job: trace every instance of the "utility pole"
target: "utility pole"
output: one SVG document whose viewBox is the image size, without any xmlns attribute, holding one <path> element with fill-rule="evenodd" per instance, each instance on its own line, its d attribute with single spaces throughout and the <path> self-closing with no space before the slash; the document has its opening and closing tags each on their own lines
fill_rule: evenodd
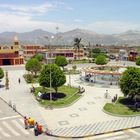
<svg viewBox="0 0 140 140">
<path fill-rule="evenodd" d="M 51 77 L 52 79 L 51 70 L 51 61 L 52 57 L 51 46 L 51 41 L 54 37 L 55 36 L 51 36 L 51 38 L 47 36 L 44 36 L 44 38 L 49 40 L 49 55 L 50 61 L 48 62 L 47 60 L 47 64 L 50 64 L 50 75 L 49 73 L 50 81 L 50 107 L 52 103 L 52 91 L 51 93 L 52 86 L 51 81 L 52 83 Z"/>
<path fill-rule="evenodd" d="M 58 48 L 58 33 L 59 27 L 57 25 L 56 30 L 56 35 L 57 39 L 56 37 L 57 40 L 57 44 L 56 44 Z"/>
</svg>

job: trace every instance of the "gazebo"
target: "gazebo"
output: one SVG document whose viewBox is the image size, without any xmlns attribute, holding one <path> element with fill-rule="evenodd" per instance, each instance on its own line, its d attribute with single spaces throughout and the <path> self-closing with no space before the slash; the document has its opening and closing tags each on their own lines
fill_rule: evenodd
<svg viewBox="0 0 140 140">
<path fill-rule="evenodd" d="M 126 68 L 126 66 L 110 65 L 100 65 L 92 67 L 84 68 L 82 70 L 85 74 L 85 81 L 89 81 L 93 83 L 96 83 L 99 76 L 101 76 L 103 77 L 99 80 L 102 80 L 106 82 L 107 81 L 111 82 L 110 83 L 111 86 L 113 81 L 114 81 L 118 83 L 119 77 L 121 76 L 122 72 L 119 71 L 119 68 Z M 93 80 L 92 78 L 93 76 Z M 104 78 L 105 77 L 107 78 Z"/>
</svg>

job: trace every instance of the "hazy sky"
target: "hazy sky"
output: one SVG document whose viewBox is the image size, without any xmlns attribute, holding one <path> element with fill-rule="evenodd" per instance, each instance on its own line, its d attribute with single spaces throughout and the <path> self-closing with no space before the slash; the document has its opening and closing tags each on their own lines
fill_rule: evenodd
<svg viewBox="0 0 140 140">
<path fill-rule="evenodd" d="M 40 28 L 52 32 L 56 33 L 56 27 L 59 27 L 58 31 L 61 32 L 70 30 L 76 28 L 80 28 L 92 30 L 98 33 L 103 33 L 107 34 L 118 33 L 123 32 L 127 30 L 140 30 L 140 0 L 0 0 L 0 32 L 9 31 L 25 32 Z"/>
</svg>

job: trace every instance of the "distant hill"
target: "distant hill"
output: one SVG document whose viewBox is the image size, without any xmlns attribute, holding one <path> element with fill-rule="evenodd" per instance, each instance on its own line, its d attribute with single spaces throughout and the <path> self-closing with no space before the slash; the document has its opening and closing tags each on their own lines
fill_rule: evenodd
<svg viewBox="0 0 140 140">
<path fill-rule="evenodd" d="M 140 45 L 140 31 L 133 30 L 129 30 L 123 33 L 114 35 L 116 37 L 125 42 L 127 43 L 125 44 L 134 45 Z"/>
<path fill-rule="evenodd" d="M 42 39 L 44 43 L 45 39 L 45 37 L 43 36 L 45 36 L 49 37 L 53 35 L 52 33 L 39 29 L 29 32 L 20 33 L 14 32 L 6 32 L 0 33 L 0 44 L 11 44 L 12 41 L 13 43 L 14 36 L 17 36 L 20 41 L 21 44 L 34 44 L 41 43 Z"/>
<path fill-rule="evenodd" d="M 106 34 L 99 34 L 95 32 L 83 29 L 77 29 L 79 28 L 70 31 L 64 32 L 63 32 L 56 34 L 51 33 L 47 31 L 41 30 L 43 29 L 37 29 L 30 32 L 19 33 L 15 32 L 6 32 L 0 33 L 0 44 L 11 44 L 13 41 L 14 36 L 17 36 L 21 43 L 21 44 L 25 45 L 26 44 L 41 44 L 66 45 L 73 45 L 74 43 L 74 41 L 73 41 L 75 37 L 82 38 L 81 44 L 82 43 L 87 45 L 90 41 L 90 44 L 100 44 L 113 45 L 111 44 L 117 45 L 128 44 L 129 46 L 134 45 L 140 45 L 140 31 L 136 31 L 130 30 L 123 33 L 117 34 L 108 35 Z M 54 36 L 54 37 L 52 40 L 51 37 Z"/>
</svg>

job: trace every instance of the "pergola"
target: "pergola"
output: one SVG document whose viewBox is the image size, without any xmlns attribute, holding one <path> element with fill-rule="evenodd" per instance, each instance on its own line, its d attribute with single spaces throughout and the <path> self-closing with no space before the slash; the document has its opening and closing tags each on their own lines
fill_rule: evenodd
<svg viewBox="0 0 140 140">
<path fill-rule="evenodd" d="M 96 76 L 99 75 L 111 75 L 112 77 L 115 76 L 119 76 L 123 73 L 122 72 L 116 71 L 103 70 L 99 70 L 99 69 L 104 68 L 118 68 L 116 69 L 122 68 L 126 68 L 126 66 L 111 65 L 99 65 L 98 66 L 83 68 L 82 71 L 85 72 L 85 75 L 89 75 L 94 77 L 94 82 L 96 82 Z M 110 81 L 111 84 L 113 79 L 113 78 L 111 78 Z"/>
</svg>

